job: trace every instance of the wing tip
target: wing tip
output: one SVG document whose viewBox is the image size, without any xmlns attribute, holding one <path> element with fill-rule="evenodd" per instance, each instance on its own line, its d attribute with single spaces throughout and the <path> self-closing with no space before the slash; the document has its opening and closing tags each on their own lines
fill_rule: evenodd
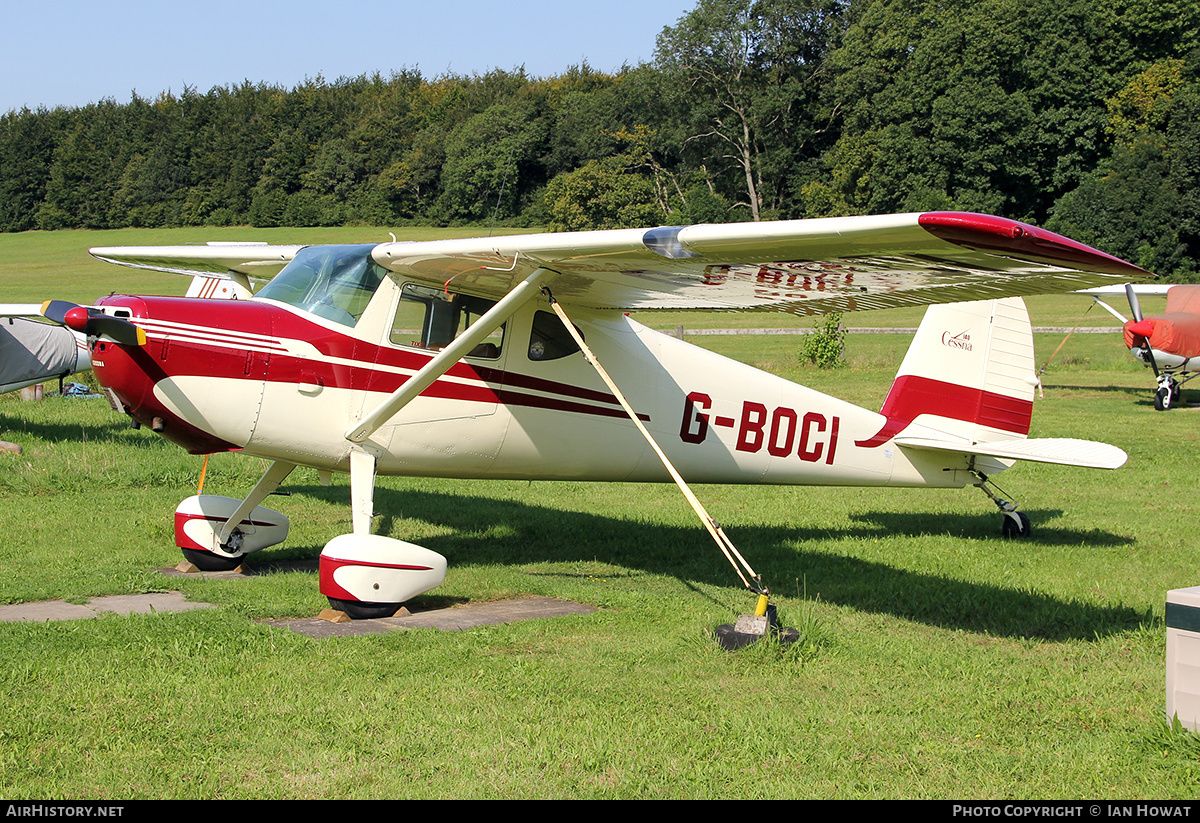
<svg viewBox="0 0 1200 823">
<path fill-rule="evenodd" d="M 927 212 L 919 215 L 918 224 L 927 231 L 945 241 L 966 247 L 997 251 L 1030 259 L 1126 277 L 1151 278 L 1157 277 L 1138 266 L 1067 237 L 1008 218 L 969 212 Z"/>
</svg>

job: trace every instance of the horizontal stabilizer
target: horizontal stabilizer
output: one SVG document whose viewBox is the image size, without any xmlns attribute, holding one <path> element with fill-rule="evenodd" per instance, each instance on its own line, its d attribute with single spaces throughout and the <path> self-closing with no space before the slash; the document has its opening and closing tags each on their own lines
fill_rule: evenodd
<svg viewBox="0 0 1200 823">
<path fill-rule="evenodd" d="M 895 442 L 899 447 L 990 457 L 1001 459 L 1041 462 L 1089 468 L 1117 469 L 1127 461 L 1127 455 L 1123 450 L 1108 444 L 1092 441 L 1065 438 L 1019 439 L 978 443 L 971 443 L 913 437 L 896 437 Z"/>
</svg>

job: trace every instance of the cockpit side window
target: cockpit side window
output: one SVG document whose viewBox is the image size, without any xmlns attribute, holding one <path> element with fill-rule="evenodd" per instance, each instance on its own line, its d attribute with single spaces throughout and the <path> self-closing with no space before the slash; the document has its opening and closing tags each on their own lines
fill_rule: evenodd
<svg viewBox="0 0 1200 823">
<path fill-rule="evenodd" d="M 397 345 L 437 350 L 442 349 L 473 324 L 494 305 L 493 301 L 464 294 L 451 292 L 409 283 L 403 287 L 390 334 L 390 342 Z M 501 325 L 469 353 L 468 357 L 498 358 L 502 349 L 505 326 Z"/>
<path fill-rule="evenodd" d="M 372 245 L 351 246 L 313 246 L 302 249 L 274 279 L 258 292 L 257 297 L 280 301 L 346 326 L 355 326 L 386 274 L 386 270 L 371 258 Z"/>
</svg>

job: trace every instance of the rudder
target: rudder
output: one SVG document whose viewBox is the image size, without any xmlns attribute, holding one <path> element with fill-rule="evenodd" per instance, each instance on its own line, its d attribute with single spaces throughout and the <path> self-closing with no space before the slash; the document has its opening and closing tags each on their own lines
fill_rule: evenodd
<svg viewBox="0 0 1200 823">
<path fill-rule="evenodd" d="M 913 422 L 974 444 L 1026 437 L 1029 431 L 1036 380 L 1031 324 L 1023 301 L 1019 297 L 995 300 L 930 306 L 907 353 L 881 411 L 889 419 L 889 427 L 895 434 Z"/>
</svg>

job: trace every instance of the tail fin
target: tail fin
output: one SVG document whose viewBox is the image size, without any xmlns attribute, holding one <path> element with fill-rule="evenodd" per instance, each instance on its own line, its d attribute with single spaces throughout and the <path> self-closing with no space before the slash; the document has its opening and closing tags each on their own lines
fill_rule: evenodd
<svg viewBox="0 0 1200 823">
<path fill-rule="evenodd" d="M 882 409 L 895 433 L 918 419 L 921 425 L 973 443 L 1024 438 L 1029 431 L 1036 380 L 1032 331 L 1025 305 L 1019 297 L 997 300 L 930 306 L 908 351 Z"/>
<path fill-rule="evenodd" d="M 987 459 L 977 465 L 992 470 L 1001 470 L 1016 459 L 1097 468 L 1117 468 L 1126 461 L 1125 452 L 1111 445 L 1072 439 L 1028 439 L 1036 381 L 1032 328 L 1023 302 L 1019 297 L 929 307 L 880 412 L 888 419 L 882 430 L 860 447 L 894 439 L 897 446 Z"/>
</svg>

